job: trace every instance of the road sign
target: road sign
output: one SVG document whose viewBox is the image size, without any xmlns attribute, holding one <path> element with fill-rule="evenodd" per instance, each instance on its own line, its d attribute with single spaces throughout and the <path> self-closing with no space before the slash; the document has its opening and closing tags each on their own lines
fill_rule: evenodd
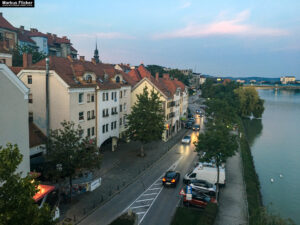
<svg viewBox="0 0 300 225">
<path fill-rule="evenodd" d="M 192 187 L 189 185 L 187 185 L 186 188 L 186 193 L 188 194 L 192 194 Z"/>
<path fill-rule="evenodd" d="M 183 189 L 184 188 L 182 188 L 179 194 L 180 195 L 185 195 L 185 193 Z"/>
<path fill-rule="evenodd" d="M 186 200 L 188 201 L 192 200 L 192 194 L 186 194 Z"/>
</svg>

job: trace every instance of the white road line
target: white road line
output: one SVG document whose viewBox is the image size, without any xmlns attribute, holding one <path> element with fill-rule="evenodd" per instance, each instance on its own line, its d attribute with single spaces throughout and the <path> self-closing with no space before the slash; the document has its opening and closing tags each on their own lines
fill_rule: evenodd
<svg viewBox="0 0 300 225">
<path fill-rule="evenodd" d="M 155 198 L 153 198 L 149 199 L 138 200 L 135 202 L 140 202 L 153 200 Z"/>
<path fill-rule="evenodd" d="M 143 196 L 154 195 L 159 193 L 150 193 L 148 194 L 143 194 Z"/>
<path fill-rule="evenodd" d="M 138 212 L 134 214 L 144 214 L 145 212 L 146 211 L 142 212 Z"/>
<path fill-rule="evenodd" d="M 140 206 L 130 207 L 132 209 L 141 208 L 150 206 L 152 204 L 148 205 L 144 205 Z"/>
<path fill-rule="evenodd" d="M 157 190 L 162 188 L 150 188 L 152 189 L 147 189 L 150 190 Z"/>
</svg>

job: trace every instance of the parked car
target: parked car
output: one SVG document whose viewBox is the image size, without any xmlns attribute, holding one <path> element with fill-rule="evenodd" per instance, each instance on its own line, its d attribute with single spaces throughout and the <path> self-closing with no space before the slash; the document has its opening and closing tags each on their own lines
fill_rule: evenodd
<svg viewBox="0 0 300 225">
<path fill-rule="evenodd" d="M 188 200 L 186 199 L 186 195 L 184 195 L 183 200 L 183 204 L 187 206 L 191 205 L 194 206 L 198 207 L 203 208 L 207 206 L 208 202 L 217 203 L 216 199 L 207 195 L 204 193 L 194 190 L 192 190 L 192 200 Z"/>
<path fill-rule="evenodd" d="M 190 129 L 192 128 L 193 124 L 192 122 L 188 122 L 185 124 L 185 128 Z"/>
<path fill-rule="evenodd" d="M 188 122 L 192 122 L 194 125 L 195 121 L 195 118 L 193 117 L 191 118 L 189 118 Z"/>
<path fill-rule="evenodd" d="M 164 186 L 173 186 L 175 187 L 180 180 L 180 174 L 179 172 L 171 171 L 167 171 L 163 178 L 162 177 L 162 182 Z"/>
<path fill-rule="evenodd" d="M 200 125 L 196 124 L 192 126 L 194 127 L 192 129 L 195 131 L 200 131 Z"/>
<path fill-rule="evenodd" d="M 191 140 L 191 136 L 188 135 L 188 136 L 183 137 L 182 142 L 182 144 L 190 144 Z"/>
<path fill-rule="evenodd" d="M 193 180 L 190 183 L 190 187 L 191 185 L 192 189 L 205 193 L 209 194 L 211 196 L 216 196 L 216 185 L 210 183 L 204 180 Z"/>
</svg>

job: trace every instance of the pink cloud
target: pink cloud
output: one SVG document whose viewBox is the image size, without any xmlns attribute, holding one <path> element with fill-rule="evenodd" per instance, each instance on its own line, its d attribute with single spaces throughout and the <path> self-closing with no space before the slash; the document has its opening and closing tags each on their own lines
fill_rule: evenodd
<svg viewBox="0 0 300 225">
<path fill-rule="evenodd" d="M 280 29 L 268 28 L 263 28 L 244 23 L 249 18 L 250 12 L 248 9 L 239 13 L 232 19 L 224 19 L 220 20 L 207 24 L 190 24 L 183 28 L 170 32 L 159 34 L 154 35 L 155 39 L 182 38 L 196 38 L 208 36 L 219 36 L 223 35 L 238 36 L 280 36 L 287 35 L 288 31 Z"/>
</svg>

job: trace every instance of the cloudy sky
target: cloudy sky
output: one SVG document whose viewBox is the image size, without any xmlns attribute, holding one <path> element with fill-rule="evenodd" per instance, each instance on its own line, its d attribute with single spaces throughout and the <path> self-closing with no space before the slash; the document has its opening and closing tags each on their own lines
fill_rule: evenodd
<svg viewBox="0 0 300 225">
<path fill-rule="evenodd" d="M 32 9 L 2 9 L 5 18 L 17 27 L 24 25 L 26 29 L 32 27 L 44 32 L 56 33 L 61 36 L 68 36 L 80 55 L 85 55 L 88 59 L 92 57 L 97 37 L 101 61 L 110 63 L 153 64 L 179 68 L 190 68 L 202 73 L 220 76 L 255 76 L 278 77 L 284 75 L 293 75 L 300 79 L 300 0 L 255 0 L 249 1 L 231 0 L 109 0 L 81 1 L 77 0 L 35 0 L 36 7 Z"/>
</svg>

